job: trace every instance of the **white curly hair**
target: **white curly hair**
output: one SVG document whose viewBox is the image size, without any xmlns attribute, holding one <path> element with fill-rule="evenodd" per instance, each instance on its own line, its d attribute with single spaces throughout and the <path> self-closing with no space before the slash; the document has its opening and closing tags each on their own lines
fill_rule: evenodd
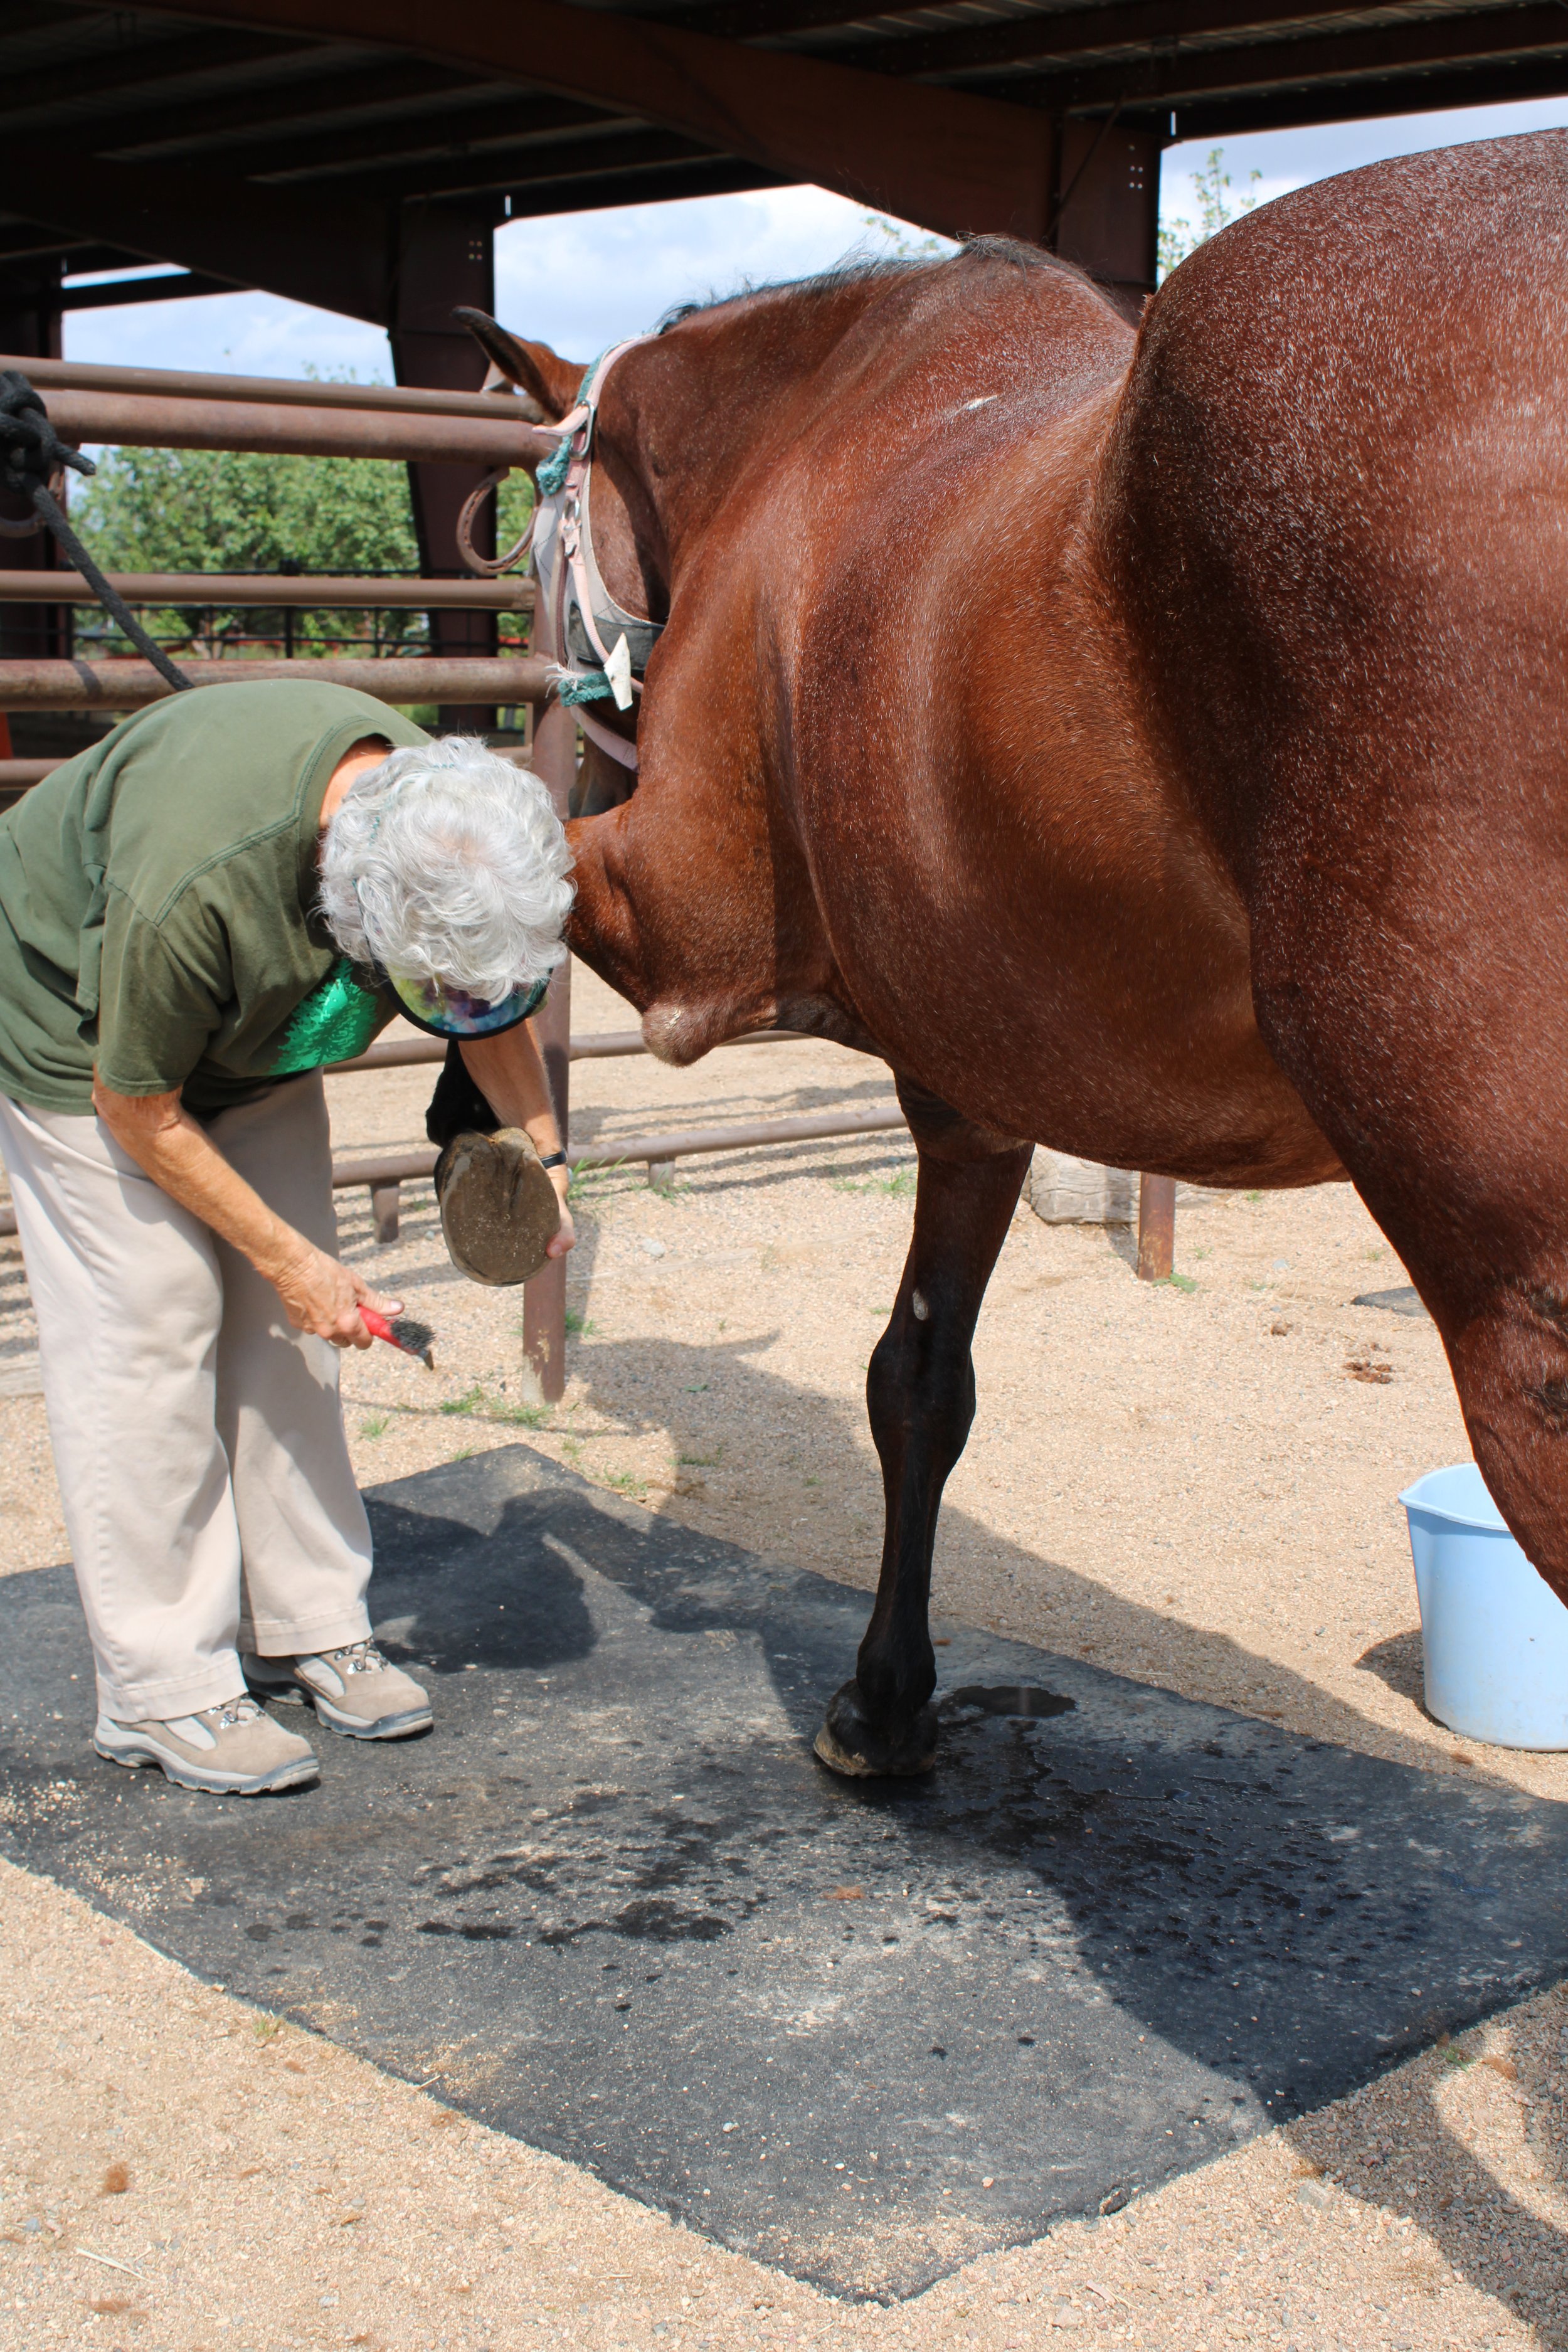
<svg viewBox="0 0 1568 2352">
<path fill-rule="evenodd" d="M 320 909 L 337 946 L 351 961 L 423 979 L 440 981 L 492 1002 L 545 977 L 565 956 L 561 933 L 574 894 L 564 832 L 539 777 L 495 754 L 478 737 L 447 736 L 416 748 L 400 748 L 353 781 L 329 823 L 321 856 Z"/>
</svg>

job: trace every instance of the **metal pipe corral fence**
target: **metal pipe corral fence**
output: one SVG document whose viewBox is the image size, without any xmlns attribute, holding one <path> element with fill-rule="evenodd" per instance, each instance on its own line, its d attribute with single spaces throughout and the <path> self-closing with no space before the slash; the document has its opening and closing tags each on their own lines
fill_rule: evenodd
<svg viewBox="0 0 1568 2352">
<path fill-rule="evenodd" d="M 47 405 L 60 438 L 74 443 L 336 457 L 395 461 L 449 463 L 489 468 L 537 465 L 557 444 L 521 417 L 399 412 L 350 405 L 258 404 L 220 399 L 152 397 L 110 392 L 62 390 L 50 393 Z M 22 371 L 36 382 L 37 369 L 22 362 Z"/>
<path fill-rule="evenodd" d="M 389 704 L 507 705 L 543 703 L 549 689 L 546 662 L 532 656 L 395 656 L 272 660 L 180 656 L 180 667 L 195 688 L 218 688 L 277 679 L 297 679 L 355 688 Z M 88 661 L 39 659 L 0 663 L 0 709 L 21 712 L 79 710 L 130 711 L 165 698 L 174 691 L 148 661 L 131 659 Z"/>
<path fill-rule="evenodd" d="M 524 404 L 510 388 L 479 393 L 114 366 L 31 355 L 0 355 L 0 369 L 22 372 L 39 392 L 78 391 L 144 396 L 480 419 L 528 424 Z"/>
<path fill-rule="evenodd" d="M 104 576 L 132 605 L 332 609 L 473 609 L 501 612 L 531 612 L 536 598 L 533 580 L 512 574 L 493 579 L 355 578 L 352 576 L 110 572 Z M 97 604 L 97 592 L 80 572 L 0 570 L 0 602 Z"/>
</svg>

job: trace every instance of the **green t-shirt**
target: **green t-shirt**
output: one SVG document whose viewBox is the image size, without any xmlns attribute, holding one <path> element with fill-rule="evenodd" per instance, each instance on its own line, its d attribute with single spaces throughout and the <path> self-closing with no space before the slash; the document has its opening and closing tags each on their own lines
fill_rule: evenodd
<svg viewBox="0 0 1568 2352">
<path fill-rule="evenodd" d="M 32 1107 L 69 1114 L 90 1113 L 93 1065 L 111 1089 L 132 1097 L 180 1090 L 187 1108 L 205 1118 L 256 1094 L 268 1081 L 359 1052 L 397 1010 L 387 996 L 359 985 L 315 911 L 320 810 L 333 767 L 356 740 L 377 736 L 396 746 L 426 742 L 423 730 L 366 694 L 328 684 L 267 681 L 184 692 L 138 712 L 33 789 L 0 823 L 0 1092 Z"/>
</svg>

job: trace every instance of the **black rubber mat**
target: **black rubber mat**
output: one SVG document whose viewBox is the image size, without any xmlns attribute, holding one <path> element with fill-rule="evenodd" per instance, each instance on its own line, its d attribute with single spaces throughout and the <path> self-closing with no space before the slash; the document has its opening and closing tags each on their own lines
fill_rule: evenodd
<svg viewBox="0 0 1568 2352">
<path fill-rule="evenodd" d="M 1347 2091 L 1406 2051 L 1568 1969 L 1568 1808 L 1370 1759 L 949 1622 L 942 1768 L 924 1784 L 843 1785 L 809 1755 L 823 1700 L 851 1666 L 865 1597 L 807 1574 L 784 1575 L 617 1501 L 518 1445 L 413 1478 L 374 1495 L 377 1622 L 389 1647 L 429 1675 L 438 1723 L 427 1739 L 383 1748 L 321 1737 L 322 1785 L 286 1799 L 217 1801 L 97 1762 L 90 1753 L 87 1649 L 68 1574 L 55 1570 L 0 1580 L 0 1836 L 15 1858 L 67 1884 L 212 1981 L 294 2018 L 500 2128 L 564 2156 L 717 2239 L 846 2294 L 905 2295 L 984 2248 L 1036 2236 L 1055 2216 L 1106 2210 L 1281 2117 Z"/>
</svg>

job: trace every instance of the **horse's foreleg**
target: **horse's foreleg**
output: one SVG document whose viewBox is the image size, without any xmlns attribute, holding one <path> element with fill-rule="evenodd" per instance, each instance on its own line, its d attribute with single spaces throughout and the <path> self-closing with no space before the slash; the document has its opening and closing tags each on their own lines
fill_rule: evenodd
<svg viewBox="0 0 1568 2352">
<path fill-rule="evenodd" d="M 870 1361 L 866 1390 L 872 1431 L 882 1465 L 886 1507 L 884 1550 L 876 1604 L 858 1652 L 856 1677 L 835 1695 L 815 1745 L 818 1757 L 837 1772 L 858 1777 L 916 1774 L 932 1768 L 936 1748 L 935 1660 L 929 1628 L 929 1595 L 935 1530 L 944 1484 L 966 1441 L 976 1402 L 970 1345 L 986 1286 L 1016 1203 L 1032 1150 L 973 1128 L 934 1098 L 902 1084 L 899 1091 L 920 1151 L 912 1242 L 890 1322 Z"/>
</svg>

